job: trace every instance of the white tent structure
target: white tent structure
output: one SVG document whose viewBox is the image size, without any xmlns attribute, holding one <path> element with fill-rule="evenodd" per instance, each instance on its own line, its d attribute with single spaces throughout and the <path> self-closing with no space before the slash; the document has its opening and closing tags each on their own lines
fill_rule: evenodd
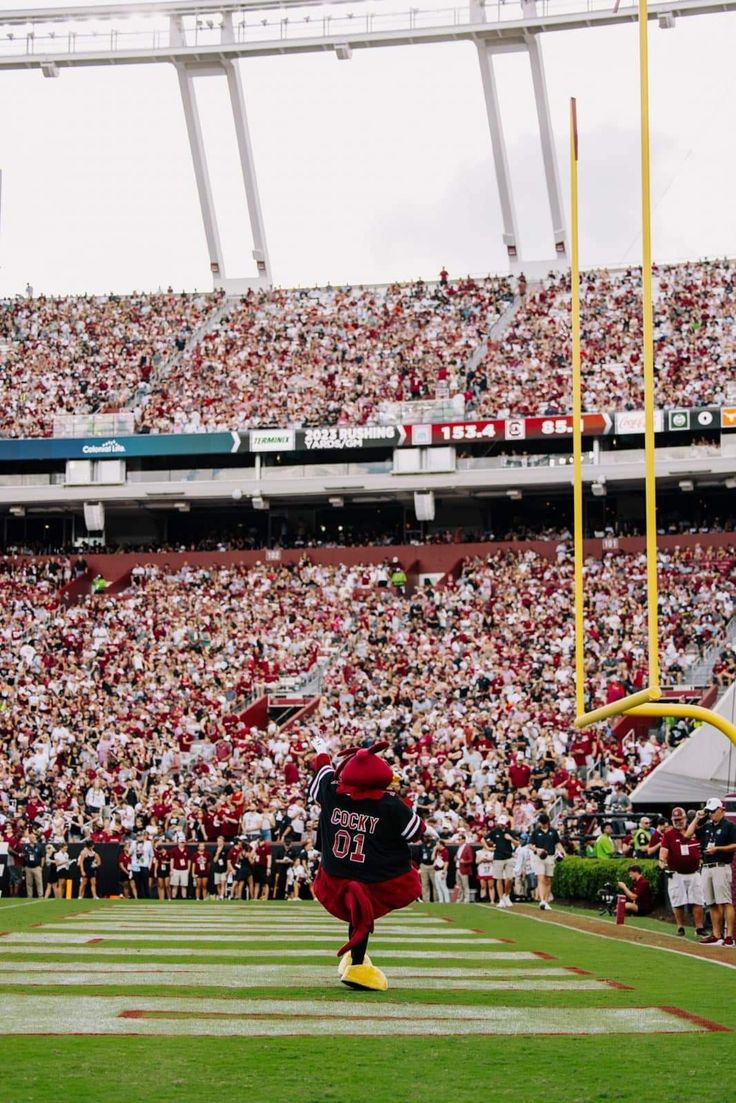
<svg viewBox="0 0 736 1103">
<path fill-rule="evenodd" d="M 687 739 L 638 786 L 631 798 L 634 804 L 678 803 L 687 805 L 701 802 L 712 796 L 721 797 L 736 790 L 736 746 L 721 732 L 709 724 L 703 724 Z M 736 684 L 731 686 L 714 707 L 715 712 L 733 721 L 736 704 Z"/>
</svg>

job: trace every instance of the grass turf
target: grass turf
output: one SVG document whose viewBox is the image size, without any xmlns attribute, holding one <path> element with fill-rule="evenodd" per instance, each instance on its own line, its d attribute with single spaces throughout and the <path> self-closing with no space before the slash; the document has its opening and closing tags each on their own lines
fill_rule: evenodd
<svg viewBox="0 0 736 1103">
<path fill-rule="evenodd" d="M 546 1100 L 550 1103 L 671 1102 L 672 1098 L 717 1091 L 736 1079 L 736 1045 L 732 1034 L 519 1037 L 428 1037 L 330 1038 L 327 1022 L 324 1036 L 308 1038 L 44 1037 L 15 1036 L 3 1042 L 0 1103 L 46 1103 L 53 1100 L 74 1100 L 80 1103 L 205 1103 L 237 1097 L 265 1103 L 437 1103 L 475 1101 L 487 1093 L 497 1100 Z M 472 906 L 422 907 L 421 913 L 450 916 L 458 927 L 480 929 L 490 936 L 514 939 L 514 945 L 498 949 L 535 950 L 555 955 L 554 965 L 574 966 L 633 987 L 633 991 L 610 989 L 597 992 L 442 992 L 391 988 L 386 997 L 362 996 L 332 982 L 320 988 L 227 989 L 227 995 L 294 996 L 298 999 L 419 1003 L 523 1007 L 618 1007 L 673 1005 L 736 1030 L 736 971 L 713 963 L 552 926 L 541 920 Z M 105 902 L 49 901 L 29 904 L 0 900 L 0 931 L 30 930 L 36 924 L 109 907 Z M 0 939 L 0 961 L 95 961 L 94 955 L 45 955 L 41 945 L 26 954 L 3 955 Z M 183 903 L 166 908 L 166 914 L 190 915 L 242 907 L 254 915 L 258 905 L 195 905 Z M 141 955 L 121 946 L 120 952 L 104 962 L 156 960 L 155 947 Z M 73 993 L 101 990 L 45 987 L 32 990 L 59 994 L 73 1015 Z M 223 995 L 221 988 L 195 989 L 176 984 L 178 995 Z M 329 950 L 313 949 L 303 956 L 305 962 L 333 961 Z M 227 955 L 213 960 L 243 964 L 243 951 L 228 948 Z M 104 989 L 108 993 L 144 994 L 145 989 L 124 985 Z M 158 904 L 131 903 L 130 914 Z M 454 964 L 451 956 L 427 964 Z M 299 908 L 291 908 L 297 927 Z"/>
</svg>

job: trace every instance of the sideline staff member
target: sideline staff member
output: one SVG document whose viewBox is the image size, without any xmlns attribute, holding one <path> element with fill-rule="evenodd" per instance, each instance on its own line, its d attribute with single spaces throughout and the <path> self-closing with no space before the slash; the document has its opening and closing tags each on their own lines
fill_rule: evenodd
<svg viewBox="0 0 736 1103">
<path fill-rule="evenodd" d="M 667 884 L 669 899 L 675 915 L 678 936 L 685 936 L 685 924 L 686 906 L 691 905 L 696 932 L 700 936 L 705 936 L 703 925 L 703 906 L 704 902 L 701 876 L 699 872 L 701 857 L 699 842 L 695 838 L 686 836 L 687 818 L 684 808 L 677 807 L 672 810 L 671 820 L 672 826 L 663 832 L 659 852 L 659 864 L 668 873 Z"/>
<path fill-rule="evenodd" d="M 710 798 L 684 833 L 688 838 L 697 835 L 703 854 L 702 882 L 705 902 L 710 908 L 713 933 L 700 940 L 706 944 L 734 946 L 734 906 L 732 902 L 732 863 L 736 850 L 736 826 L 727 819 L 722 801 L 717 798 Z"/>
</svg>

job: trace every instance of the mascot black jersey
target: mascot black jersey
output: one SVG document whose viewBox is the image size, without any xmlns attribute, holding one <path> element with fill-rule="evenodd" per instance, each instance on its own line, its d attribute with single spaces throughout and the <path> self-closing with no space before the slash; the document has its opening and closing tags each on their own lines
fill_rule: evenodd
<svg viewBox="0 0 736 1103">
<path fill-rule="evenodd" d="M 309 800 L 320 804 L 319 835 L 317 846 L 321 853 L 323 869 L 331 876 L 350 879 L 356 878 L 365 883 L 377 883 L 407 873 L 411 868 L 409 844 L 422 833 L 422 824 L 418 816 L 396 794 L 385 792 L 377 799 L 355 799 L 339 791 L 332 763 L 325 763 L 318 770 L 310 786 Z"/>
</svg>

